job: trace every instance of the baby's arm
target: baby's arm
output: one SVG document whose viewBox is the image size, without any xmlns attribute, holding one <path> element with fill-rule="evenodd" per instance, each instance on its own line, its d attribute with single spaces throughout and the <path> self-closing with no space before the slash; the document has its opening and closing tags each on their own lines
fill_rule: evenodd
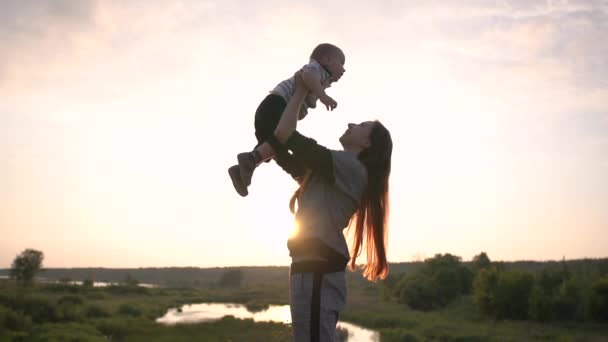
<svg viewBox="0 0 608 342">
<path fill-rule="evenodd" d="M 330 84 L 321 84 L 321 76 L 316 70 L 309 68 L 304 68 L 302 75 L 303 80 L 308 89 L 324 104 L 325 104 L 328 110 L 330 109 L 333 110 L 337 105 L 336 101 L 326 94 L 325 89 Z"/>
</svg>

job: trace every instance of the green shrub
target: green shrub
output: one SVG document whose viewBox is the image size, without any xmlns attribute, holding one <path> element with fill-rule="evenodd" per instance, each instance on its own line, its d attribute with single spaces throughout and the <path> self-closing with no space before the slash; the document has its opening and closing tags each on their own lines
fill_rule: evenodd
<svg viewBox="0 0 608 342">
<path fill-rule="evenodd" d="M 535 320 L 544 322 L 553 319 L 553 301 L 552 296 L 545 294 L 542 287 L 537 284 L 533 288 L 531 292 L 530 299 L 529 317 Z"/>
<path fill-rule="evenodd" d="M 430 310 L 438 306 L 437 299 L 436 301 L 438 291 L 437 286 L 433 279 L 428 275 L 418 272 L 416 272 L 405 276 L 397 287 L 398 295 L 397 293 L 398 301 L 401 303 L 407 304 L 412 309 L 425 311 Z"/>
<path fill-rule="evenodd" d="M 541 270 L 536 279 L 537 284 L 539 285 L 545 295 L 552 296 L 557 292 L 560 286 L 564 281 L 568 279 L 569 274 L 564 268 L 558 269 L 554 267 L 548 267 Z"/>
<path fill-rule="evenodd" d="M 579 283 L 574 279 L 568 279 L 561 284 L 558 291 L 555 296 L 553 307 L 554 318 L 558 320 L 571 320 L 575 319 L 579 307 L 582 300 L 582 289 Z"/>
<path fill-rule="evenodd" d="M 45 297 L 39 296 L 30 296 L 26 297 L 23 297 L 18 303 L 19 308 L 18 309 L 23 311 L 26 315 L 31 316 L 33 323 L 58 322 L 61 318 L 61 316 L 57 309 L 55 305 L 52 301 Z"/>
<path fill-rule="evenodd" d="M 501 271 L 496 268 L 492 267 L 493 268 L 480 270 L 475 278 L 474 287 L 475 301 L 479 310 L 496 318 L 527 319 L 530 309 L 530 299 L 534 282 L 534 278 L 532 274 L 528 272 L 515 270 Z"/>
<path fill-rule="evenodd" d="M 69 305 L 79 305 L 83 304 L 84 301 L 82 297 L 73 295 L 68 295 L 60 298 L 57 303 L 60 305 L 66 304 Z"/>
<path fill-rule="evenodd" d="M 112 294 L 149 294 L 149 289 L 144 287 L 139 286 L 121 285 L 110 285 L 105 288 L 105 291 Z"/>
<path fill-rule="evenodd" d="M 83 311 L 84 315 L 88 318 L 96 318 L 109 317 L 110 313 L 102 307 L 98 305 L 94 304 L 85 307 Z"/>
<path fill-rule="evenodd" d="M 20 330 L 24 330 L 28 329 L 31 325 L 31 321 L 30 317 L 22 314 L 4 306 L 0 305 L 0 331 L 5 330 L 14 330 L 12 331 Z"/>
<path fill-rule="evenodd" d="M 95 325 L 98 330 L 111 341 L 119 341 L 125 339 L 128 333 L 129 329 L 129 323 L 122 319 L 112 319 L 107 319 L 95 320 Z"/>
<path fill-rule="evenodd" d="M 599 321 L 608 322 L 608 277 L 605 277 L 598 280 L 592 285 L 591 292 L 591 298 L 590 309 L 591 317 L 595 320 Z"/>
<path fill-rule="evenodd" d="M 125 303 L 125 304 L 120 305 L 120 306 L 117 312 L 120 314 L 126 315 L 133 316 L 137 317 L 142 315 L 141 311 L 137 306 Z"/>
<path fill-rule="evenodd" d="M 87 324 L 75 323 L 72 322 L 68 323 L 48 323 L 39 325 L 34 328 L 28 337 L 26 341 L 36 342 L 75 341 L 100 342 L 107 341 L 103 334 L 93 326 Z"/>
<path fill-rule="evenodd" d="M 60 284 L 48 284 L 44 286 L 43 290 L 47 292 L 56 293 L 70 293 L 74 294 L 82 292 L 82 290 L 79 286 L 71 284 L 64 284 L 58 283 Z"/>
<path fill-rule="evenodd" d="M 534 282 L 534 277 L 530 272 L 511 270 L 500 273 L 496 297 L 496 316 L 500 318 L 521 319 L 527 319 L 529 310 L 529 301 L 531 292 Z"/>
<path fill-rule="evenodd" d="M 425 311 L 444 306 L 462 294 L 471 293 L 473 275 L 471 271 L 462 265 L 459 257 L 448 254 L 438 254 L 434 257 L 426 260 L 423 266 L 415 272 L 406 274 L 402 278 L 394 287 L 393 292 L 399 302 L 407 304 L 410 308 Z"/>
<path fill-rule="evenodd" d="M 481 269 L 477 274 L 474 280 L 473 286 L 474 290 L 474 299 L 478 308 L 482 313 L 489 314 L 493 314 L 496 303 L 496 291 L 499 279 L 499 270 L 492 266 L 491 268 Z"/>
<path fill-rule="evenodd" d="M 444 306 L 459 295 L 465 292 L 464 285 L 461 279 L 461 272 L 460 268 L 442 269 L 438 269 L 432 277 L 437 289 L 436 297 L 436 301 L 440 306 Z"/>
<path fill-rule="evenodd" d="M 0 305 L 3 305 L 10 308 L 16 308 L 17 306 L 17 296 L 13 294 L 1 293 L 0 294 Z"/>
<path fill-rule="evenodd" d="M 104 293 L 96 291 L 92 291 L 86 294 L 86 298 L 92 300 L 102 300 L 106 298 L 107 297 Z"/>
</svg>

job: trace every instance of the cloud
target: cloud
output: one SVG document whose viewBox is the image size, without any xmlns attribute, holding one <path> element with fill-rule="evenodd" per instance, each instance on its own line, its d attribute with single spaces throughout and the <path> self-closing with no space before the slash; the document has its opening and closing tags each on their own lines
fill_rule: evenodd
<svg viewBox="0 0 608 342">
<path fill-rule="evenodd" d="M 97 96 L 101 93 L 114 97 L 135 86 L 146 87 L 195 68 L 205 68 L 205 61 L 227 60 L 241 65 L 245 55 L 272 55 L 273 65 L 301 63 L 299 56 L 320 40 L 337 41 L 346 46 L 347 54 L 388 75 L 406 75 L 430 62 L 441 65 L 456 79 L 485 87 L 492 82 L 517 88 L 554 89 L 547 97 L 573 93 L 577 102 L 594 103 L 592 110 L 597 110 L 608 89 L 608 45 L 600 44 L 608 30 L 608 3 L 601 1 L 470 1 L 458 2 L 432 1 L 383 1 L 372 4 L 362 1 L 311 2 L 307 3 L 272 0 L 241 2 L 233 0 L 219 2 L 186 0 L 168 3 L 102 1 L 90 0 L 41 2 L 29 0 L 1 2 L 0 7 L 0 37 L 4 48 L 0 52 L 0 91 L 16 99 L 25 92 L 41 89 L 71 89 L 80 92 L 79 96 Z M 92 86 L 82 82 L 110 78 L 112 83 Z M 299 44 L 300 51 L 292 51 Z"/>
<path fill-rule="evenodd" d="M 15 112 L 50 111 L 58 105 L 85 103 L 106 103 L 133 95 L 134 90 L 150 94 L 152 88 L 169 87 L 175 78 L 189 71 L 189 67 L 194 63 L 205 64 L 195 60 L 209 41 L 221 36 L 217 31 L 222 28 L 214 21 L 222 19 L 210 15 L 215 10 L 208 2 L 192 2 L 187 6 L 181 2 L 153 4 L 143 1 L 115 2 L 97 1 L 59 1 L 55 2 L 17 1 L 0 3 L 0 38 L 4 48 L 0 50 L 0 91 L 7 100 L 1 106 Z M 206 56 L 214 58 L 214 52 L 208 51 Z M 205 30 L 209 33 L 200 35 Z"/>
<path fill-rule="evenodd" d="M 444 28 L 444 39 L 438 38 L 431 43 L 438 47 L 438 51 L 452 56 L 468 58 L 469 62 L 481 66 L 499 67 L 524 66 L 537 66 L 544 70 L 546 65 L 555 65 L 561 69 L 564 81 L 591 88 L 608 87 L 608 61 L 604 56 L 608 55 L 608 45 L 596 43 L 602 40 L 608 30 L 608 13 L 606 4 L 591 2 L 577 2 L 575 6 L 567 2 L 505 2 L 503 6 L 496 6 L 494 11 L 486 11 L 493 14 L 483 16 L 477 15 L 444 17 L 445 21 L 437 23 Z"/>
</svg>

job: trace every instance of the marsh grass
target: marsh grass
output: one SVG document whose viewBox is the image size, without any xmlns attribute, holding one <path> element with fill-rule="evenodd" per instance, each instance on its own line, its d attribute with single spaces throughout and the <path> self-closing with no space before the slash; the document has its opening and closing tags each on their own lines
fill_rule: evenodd
<svg viewBox="0 0 608 342">
<path fill-rule="evenodd" d="M 185 304 L 220 302 L 244 304 L 255 311 L 271 304 L 288 304 L 288 290 L 286 286 L 257 285 L 228 289 L 215 286 L 197 287 L 165 287 L 146 289 L 125 286 L 99 288 L 74 285 L 37 285 L 27 290 L 20 290 L 9 280 L 0 280 L 0 341 L 218 341 L 291 341 L 290 326 L 279 323 L 257 322 L 226 317 L 218 321 L 193 324 L 182 324 L 169 326 L 154 322 L 171 308 L 178 308 Z M 608 325 L 592 323 L 541 323 L 529 321 L 497 320 L 487 318 L 477 311 L 472 296 L 459 297 L 442 309 L 425 312 L 412 310 L 383 295 L 381 285 L 355 281 L 349 281 L 348 304 L 340 317 L 344 320 L 380 332 L 383 342 L 402 341 L 608 341 Z"/>
</svg>

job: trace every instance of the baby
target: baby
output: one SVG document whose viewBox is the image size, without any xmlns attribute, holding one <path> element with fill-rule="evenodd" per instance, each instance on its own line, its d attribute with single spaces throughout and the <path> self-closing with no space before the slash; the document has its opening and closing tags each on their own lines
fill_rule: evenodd
<svg viewBox="0 0 608 342">
<path fill-rule="evenodd" d="M 255 134 L 259 144 L 250 152 L 244 152 L 237 155 L 238 165 L 233 166 L 228 169 L 233 185 L 238 193 L 243 197 L 248 195 L 247 187 L 250 185 L 252 176 L 255 169 L 261 162 L 268 161 L 276 155 L 280 146 L 275 146 L 274 131 L 289 100 L 295 92 L 295 81 L 293 77 L 279 83 L 259 105 L 255 114 Z M 329 111 L 336 108 L 337 102 L 325 93 L 325 89 L 331 86 L 332 82 L 338 81 L 344 73 L 345 56 L 341 49 L 332 44 L 324 43 L 315 47 L 311 54 L 309 63 L 302 68 L 302 79 L 310 91 L 305 100 L 300 110 L 298 120 L 303 119 L 307 114 L 309 108 L 315 108 L 317 99 L 321 101 Z M 282 167 L 280 160 L 276 159 L 277 163 Z"/>
</svg>

